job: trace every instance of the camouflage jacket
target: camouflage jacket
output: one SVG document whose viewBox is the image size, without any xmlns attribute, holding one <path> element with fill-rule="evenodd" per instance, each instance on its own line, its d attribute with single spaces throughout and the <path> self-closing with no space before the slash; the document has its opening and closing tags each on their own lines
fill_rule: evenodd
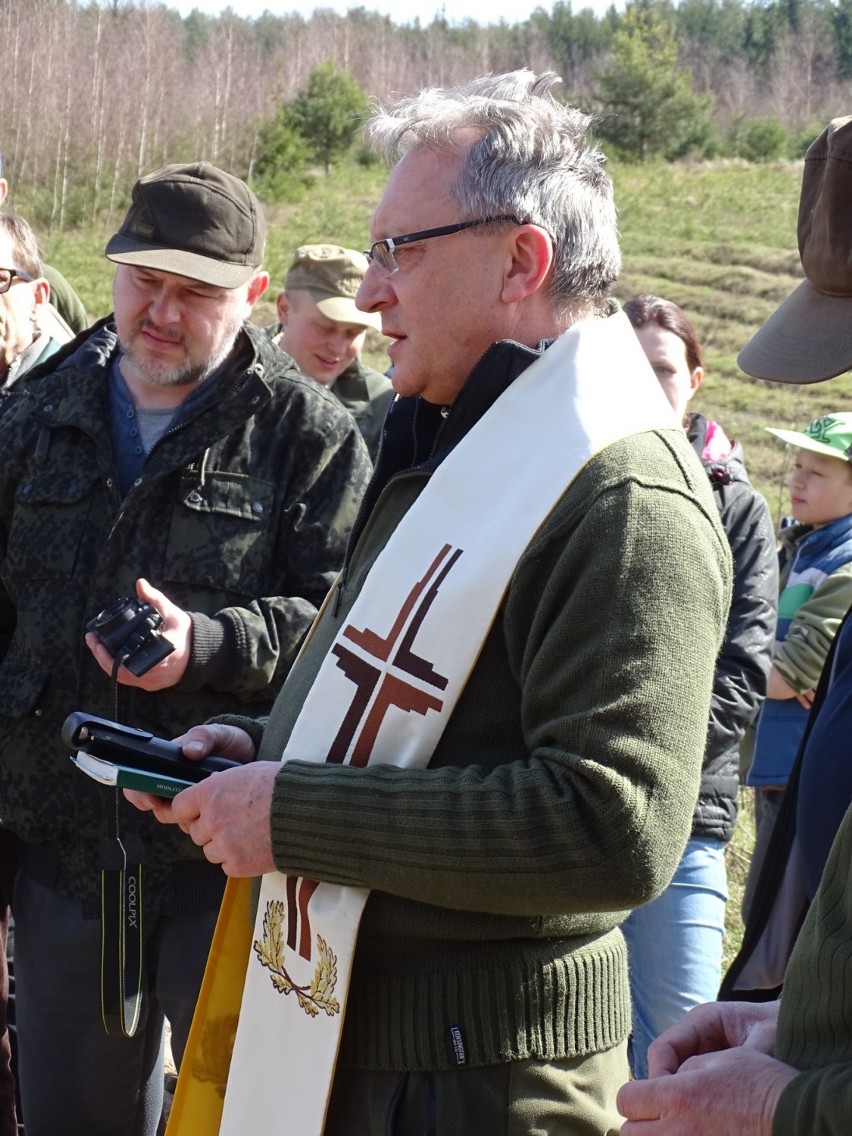
<svg viewBox="0 0 852 1136">
<path fill-rule="evenodd" d="M 374 462 L 376 461 L 389 406 L 395 395 L 391 380 L 385 375 L 364 366 L 359 357 L 347 368 L 331 386 L 332 392 L 354 416 Z"/>
<path fill-rule="evenodd" d="M 42 881 L 90 905 L 97 897 L 102 814 L 116 797 L 75 770 L 59 734 L 67 713 L 79 709 L 170 737 L 226 708 L 259 715 L 266 712 L 343 558 L 346 540 L 371 469 L 366 450 L 352 419 L 329 394 L 305 378 L 257 329 L 247 328 L 244 355 L 249 364 L 222 375 L 212 396 L 161 438 L 148 456 L 143 475 L 122 500 L 115 481 L 107 377 L 118 346 L 113 325 L 106 322 L 20 382 L 6 400 L 0 423 L 0 757 L 0 817 L 28 846 L 23 851 Z M 132 596 L 142 575 L 193 616 L 192 662 L 179 685 L 154 694 L 120 685 L 114 707 L 111 680 L 99 669 L 83 640 L 85 622 L 119 597 Z M 215 902 L 223 879 L 181 832 L 160 826 L 122 801 L 123 825 L 138 828 L 145 844 L 150 909 L 180 909 Z"/>
</svg>

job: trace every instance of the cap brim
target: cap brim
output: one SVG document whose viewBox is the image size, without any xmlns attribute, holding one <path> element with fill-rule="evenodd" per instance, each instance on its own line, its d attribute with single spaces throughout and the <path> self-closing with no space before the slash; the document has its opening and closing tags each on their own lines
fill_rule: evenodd
<svg viewBox="0 0 852 1136">
<path fill-rule="evenodd" d="M 345 297 L 330 297 L 326 296 L 320 298 L 308 289 L 317 307 L 325 317 L 337 321 L 381 330 L 381 314 L 365 312 L 357 308 L 354 299 Z"/>
<path fill-rule="evenodd" d="M 852 297 L 833 297 L 817 291 L 806 279 L 779 307 L 741 350 L 737 359 L 740 369 L 754 377 L 778 382 L 804 384 L 819 382 L 841 374 L 852 368 Z"/>
<path fill-rule="evenodd" d="M 785 442 L 798 448 L 814 452 L 848 462 L 850 460 L 845 453 L 817 440 L 804 433 L 800 432 L 769 427 L 764 427 L 767 431 Z"/>
<path fill-rule="evenodd" d="M 113 236 L 108 243 L 105 250 L 106 257 L 114 262 L 163 271 L 186 277 L 204 283 L 228 289 L 240 287 L 250 281 L 260 266 L 227 263 L 186 251 L 156 247 L 131 240 L 119 233 Z"/>
</svg>

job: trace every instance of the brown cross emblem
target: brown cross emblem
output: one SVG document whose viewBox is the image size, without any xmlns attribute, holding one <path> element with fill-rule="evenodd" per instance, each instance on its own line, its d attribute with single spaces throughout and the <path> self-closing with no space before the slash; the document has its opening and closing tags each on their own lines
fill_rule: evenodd
<svg viewBox="0 0 852 1136">
<path fill-rule="evenodd" d="M 332 649 L 338 666 L 355 687 L 353 698 L 327 756 L 327 762 L 343 763 L 352 746 L 349 764 L 362 767 L 368 763 L 379 729 L 390 707 L 424 715 L 431 710 L 440 711 L 444 701 L 433 692 L 446 689 L 447 679 L 436 671 L 431 663 L 418 655 L 414 649 L 415 639 L 442 584 L 463 552 L 445 544 L 422 577 L 413 586 L 384 637 L 371 629 L 359 630 L 349 623 L 341 636 L 359 648 L 358 652 L 339 641 Z M 393 665 L 394 673 L 387 669 L 388 661 Z"/>
<path fill-rule="evenodd" d="M 344 763 L 351 747 L 350 765 L 362 767 L 368 763 L 382 721 L 391 707 L 425 716 L 431 710 L 440 711 L 444 701 L 433 692 L 445 690 L 448 680 L 436 671 L 432 663 L 418 655 L 414 648 L 415 639 L 442 584 L 463 552 L 445 544 L 421 578 L 414 585 L 394 618 L 386 636 L 369 629 L 359 630 L 349 623 L 341 635 L 358 650 L 339 642 L 331 649 L 338 667 L 355 687 L 352 700 L 326 758 L 329 763 Z M 308 910 L 310 900 L 318 885 L 316 881 L 300 877 L 287 877 L 287 945 L 306 959 L 311 958 L 311 931 Z M 394 672 L 387 669 L 389 661 Z"/>
</svg>

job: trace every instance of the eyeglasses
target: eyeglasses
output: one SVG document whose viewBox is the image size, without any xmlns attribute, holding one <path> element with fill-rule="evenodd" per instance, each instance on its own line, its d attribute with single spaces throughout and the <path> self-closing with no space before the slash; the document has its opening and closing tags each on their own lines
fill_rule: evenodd
<svg viewBox="0 0 852 1136">
<path fill-rule="evenodd" d="M 15 278 L 28 282 L 31 282 L 36 278 L 29 274 L 15 269 L 0 269 L 0 295 L 8 292 Z"/>
<path fill-rule="evenodd" d="M 394 255 L 397 248 L 404 245 L 446 235 L 454 234 L 473 227 L 491 223 L 510 222 L 520 225 L 525 223 L 512 214 L 467 221 L 376 241 L 364 254 L 370 263 L 375 262 L 388 277 L 397 272 L 399 267 Z"/>
</svg>

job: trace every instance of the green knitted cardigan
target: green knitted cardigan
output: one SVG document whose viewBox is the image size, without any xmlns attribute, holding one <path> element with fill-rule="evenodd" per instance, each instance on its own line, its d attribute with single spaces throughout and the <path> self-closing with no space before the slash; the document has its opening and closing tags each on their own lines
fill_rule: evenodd
<svg viewBox="0 0 852 1136">
<path fill-rule="evenodd" d="M 392 1070 L 430 1070 L 527 1058 L 559 1058 L 596 1053 L 624 1040 L 630 1025 L 626 954 L 619 924 L 628 910 L 662 892 L 675 870 L 689 832 L 698 786 L 714 666 L 728 611 L 731 557 L 705 475 L 681 430 L 640 434 L 611 445 L 583 470 L 521 558 L 471 676 L 426 770 L 402 770 L 388 764 L 364 768 L 290 761 L 277 774 L 271 819 L 274 860 L 282 872 L 370 889 L 356 952 L 340 1058 L 341 1065 Z M 278 760 L 315 674 L 380 550 L 429 477 L 416 469 L 396 477 L 384 488 L 348 559 L 345 578 L 265 723 L 241 721 L 260 742 L 259 758 Z M 464 635 L 463 619 L 446 634 Z"/>
</svg>

